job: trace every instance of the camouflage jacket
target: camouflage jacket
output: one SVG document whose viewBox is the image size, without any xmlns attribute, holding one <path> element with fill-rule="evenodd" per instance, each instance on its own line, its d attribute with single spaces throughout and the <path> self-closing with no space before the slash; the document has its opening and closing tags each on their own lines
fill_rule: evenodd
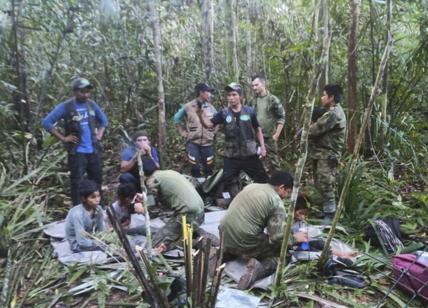
<svg viewBox="0 0 428 308">
<path fill-rule="evenodd" d="M 285 112 L 283 107 L 279 99 L 275 96 L 269 93 L 265 96 L 255 96 L 249 101 L 249 105 L 255 108 L 257 118 L 262 129 L 265 138 L 271 138 L 274 133 L 275 133 L 277 124 L 285 124 Z"/>
<path fill-rule="evenodd" d="M 346 135 L 346 117 L 342 108 L 338 103 L 336 106 L 330 107 L 315 123 L 311 124 L 309 131 L 309 154 L 312 159 L 339 159 L 341 156 L 344 148 Z"/>
<path fill-rule="evenodd" d="M 204 204 L 202 199 L 192 184 L 181 174 L 173 170 L 158 170 L 153 173 L 153 175 L 147 178 L 147 188 L 149 192 L 155 196 L 155 197 L 166 210 L 173 210 L 176 216 L 178 213 L 197 214 L 202 213 L 204 208 Z"/>
<path fill-rule="evenodd" d="M 283 227 L 287 216 L 283 202 L 271 184 L 250 184 L 243 189 L 233 200 L 228 210 L 220 223 L 219 229 L 224 232 L 224 242 L 225 248 L 232 248 L 242 253 L 249 252 L 257 248 L 260 244 L 260 240 L 265 240 L 264 230 L 266 227 L 270 244 L 276 244 L 280 245 L 283 235 Z"/>
</svg>

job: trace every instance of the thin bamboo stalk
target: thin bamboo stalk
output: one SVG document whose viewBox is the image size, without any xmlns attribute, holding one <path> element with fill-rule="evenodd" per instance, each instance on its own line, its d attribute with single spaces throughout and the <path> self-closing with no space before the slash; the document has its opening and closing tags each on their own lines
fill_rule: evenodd
<svg viewBox="0 0 428 308">
<path fill-rule="evenodd" d="M 152 283 L 153 288 L 154 292 L 155 293 L 157 298 L 161 299 L 162 302 L 164 307 L 169 307 L 169 304 L 164 294 L 160 288 L 159 286 L 159 282 L 157 278 L 156 274 L 149 260 L 140 246 L 138 250 L 137 248 L 137 251 L 145 266 L 146 267 L 149 278 Z"/>
<path fill-rule="evenodd" d="M 200 280 L 200 273 L 199 271 L 201 263 L 202 250 L 198 249 L 193 256 L 193 268 L 195 269 L 192 274 L 193 274 L 193 287 L 191 291 L 192 295 L 191 297 L 192 299 L 192 306 L 194 307 L 198 307 L 199 297 L 200 291 L 201 293 L 200 285 L 201 281 Z"/>
<path fill-rule="evenodd" d="M 210 296 L 209 299 L 207 306 L 210 307 L 214 308 L 216 303 L 216 299 L 217 297 L 221 279 L 222 274 L 226 264 L 222 264 L 221 266 L 216 269 L 216 272 L 213 278 Z"/>
<path fill-rule="evenodd" d="M 117 217 L 113 207 L 108 207 L 106 211 L 109 218 L 111 222 L 112 226 L 116 233 L 126 252 L 130 262 L 134 269 L 135 276 L 139 281 L 142 286 L 144 291 L 143 295 L 145 300 L 150 303 L 154 307 L 168 307 L 168 305 L 165 305 L 161 298 L 157 298 L 150 281 L 146 278 L 144 273 L 135 255 L 132 250 L 129 242 L 125 234 L 121 225 L 116 218 Z"/>
<path fill-rule="evenodd" d="M 208 272 L 209 259 L 209 255 L 211 248 L 211 239 L 207 238 L 203 238 L 203 252 L 201 260 L 200 270 L 199 270 L 201 278 L 201 285 L 200 289 L 201 289 L 198 303 L 202 306 L 205 300 L 205 293 L 207 284 Z"/>
<path fill-rule="evenodd" d="M 185 264 L 186 286 L 186 293 L 188 298 L 191 298 L 192 294 L 193 281 L 192 258 L 192 229 L 189 225 L 188 227 L 186 217 L 184 214 L 182 217 L 182 224 L 183 242 L 184 258 Z"/>
<path fill-rule="evenodd" d="M 392 45 L 392 39 L 390 36 L 385 48 L 377 74 L 375 82 L 372 89 L 370 99 L 365 111 L 363 120 L 357 139 L 352 156 L 353 157 L 348 169 L 346 179 L 341 192 L 335 216 L 332 222 L 331 229 L 330 229 L 321 254 L 318 265 L 320 269 L 323 269 L 328 259 L 328 253 L 331 241 L 334 235 L 337 224 L 344 206 L 344 201 L 347 193 L 356 167 L 360 156 L 359 152 L 364 139 L 365 134 L 376 96 L 381 84 L 383 73 L 386 67 Z"/>
<path fill-rule="evenodd" d="M 306 161 L 308 150 L 308 141 L 309 129 L 311 121 L 311 117 L 318 89 L 319 82 L 323 67 L 325 67 L 325 62 L 328 61 L 328 54 L 331 38 L 330 36 L 324 36 L 320 59 L 314 70 L 314 74 L 305 104 L 303 126 L 300 143 L 300 156 L 298 161 L 296 164 L 296 168 L 294 176 L 294 184 L 291 196 L 291 204 L 288 211 L 287 222 L 284 226 L 284 233 L 281 248 L 279 261 L 276 273 L 275 286 L 279 287 L 282 277 L 285 265 L 286 265 L 285 258 L 287 249 L 291 234 L 291 228 L 294 218 L 295 207 L 300 187 L 300 183 Z"/>
<path fill-rule="evenodd" d="M 150 259 L 152 255 L 152 241 L 151 232 L 150 217 L 148 208 L 147 203 L 147 189 L 145 185 L 145 178 L 142 159 L 140 153 L 137 160 L 138 162 L 140 181 L 140 183 L 143 196 L 143 202 L 142 202 L 144 210 L 145 218 L 146 237 L 147 241 L 146 244 L 147 252 Z"/>
</svg>

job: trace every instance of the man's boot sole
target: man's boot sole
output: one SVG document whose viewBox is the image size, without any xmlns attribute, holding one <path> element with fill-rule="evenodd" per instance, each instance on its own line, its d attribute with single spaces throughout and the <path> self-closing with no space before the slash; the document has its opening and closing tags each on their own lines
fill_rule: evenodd
<svg viewBox="0 0 428 308">
<path fill-rule="evenodd" d="M 248 261 L 247 265 L 247 269 L 246 273 L 242 276 L 241 277 L 238 284 L 238 289 L 243 290 L 248 289 L 256 280 L 257 275 L 259 270 L 260 270 L 262 265 L 261 264 L 257 259 L 253 258 L 252 258 Z"/>
</svg>

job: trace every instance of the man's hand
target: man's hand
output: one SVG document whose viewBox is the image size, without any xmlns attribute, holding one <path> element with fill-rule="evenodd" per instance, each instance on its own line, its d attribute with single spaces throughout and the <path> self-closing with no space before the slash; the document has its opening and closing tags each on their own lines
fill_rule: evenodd
<svg viewBox="0 0 428 308">
<path fill-rule="evenodd" d="M 300 243 L 303 242 L 307 242 L 308 240 L 308 236 L 307 232 L 295 232 L 297 233 L 293 233 L 295 234 L 293 235 L 296 241 L 296 242 Z"/>
<path fill-rule="evenodd" d="M 260 149 L 259 158 L 263 158 L 266 157 L 266 150 L 265 146 L 260 146 Z"/>
<path fill-rule="evenodd" d="M 103 137 L 105 131 L 105 127 L 101 127 L 97 129 L 96 137 L 98 141 L 101 141 Z"/>
<path fill-rule="evenodd" d="M 131 221 L 132 220 L 129 219 L 125 220 L 125 221 L 121 223 L 123 229 L 127 230 L 128 228 L 129 230 L 129 226 L 131 222 Z"/>
<path fill-rule="evenodd" d="M 276 142 L 277 142 L 279 138 L 279 134 L 275 133 L 272 137 L 272 139 Z"/>
<path fill-rule="evenodd" d="M 79 138 L 77 136 L 73 135 L 69 135 L 67 136 L 63 136 L 65 137 L 61 140 L 64 142 L 70 142 L 75 144 L 79 143 Z"/>
<path fill-rule="evenodd" d="M 148 143 L 144 143 L 140 145 L 139 151 L 141 155 L 145 155 L 146 154 L 151 155 L 151 148 L 149 144 Z"/>
<path fill-rule="evenodd" d="M 134 204 L 134 208 L 135 212 L 140 214 L 144 214 L 144 207 L 142 203 L 140 202 Z"/>
</svg>

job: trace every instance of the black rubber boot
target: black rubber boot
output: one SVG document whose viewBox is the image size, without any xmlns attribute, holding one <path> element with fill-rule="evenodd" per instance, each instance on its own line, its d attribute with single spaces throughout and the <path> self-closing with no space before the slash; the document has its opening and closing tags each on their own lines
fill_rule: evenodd
<svg viewBox="0 0 428 308">
<path fill-rule="evenodd" d="M 324 213 L 323 221 L 323 225 L 331 225 L 333 219 L 335 215 L 335 212 L 330 212 L 332 213 Z"/>
</svg>

